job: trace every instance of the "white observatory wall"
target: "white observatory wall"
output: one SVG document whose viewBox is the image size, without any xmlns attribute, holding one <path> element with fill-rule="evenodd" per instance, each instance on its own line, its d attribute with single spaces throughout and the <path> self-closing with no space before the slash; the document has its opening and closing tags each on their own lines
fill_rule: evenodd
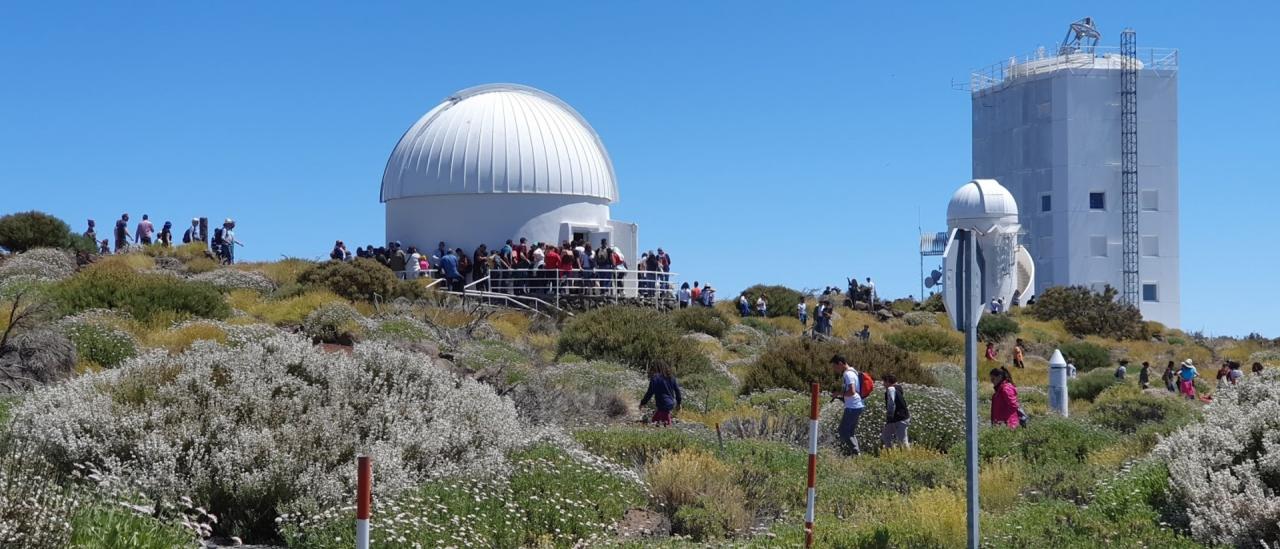
<svg viewBox="0 0 1280 549">
<path fill-rule="evenodd" d="M 438 242 L 443 240 L 451 248 L 461 247 L 470 253 L 481 244 L 487 244 L 491 250 L 500 249 L 507 239 L 529 238 L 530 243 L 544 242 L 557 244 L 566 239 L 570 226 L 602 234 L 610 231 L 609 207 L 604 199 L 562 195 L 499 194 L 461 194 L 451 195 L 421 196 L 391 200 L 386 203 L 386 236 L 388 241 L 400 241 L 406 246 L 416 246 L 420 249 L 434 250 Z"/>
<path fill-rule="evenodd" d="M 973 178 L 996 178 L 1013 193 L 1020 206 L 1020 221 L 1028 233 L 1023 240 L 1036 262 L 1036 287 L 1041 290 L 1052 286 L 1077 285 L 1096 287 L 1107 284 L 1121 290 L 1123 281 L 1122 206 L 1120 171 L 1120 71 L 1099 69 L 1062 71 L 1017 80 L 1007 86 L 973 94 Z M 1180 325 L 1176 72 L 1141 71 L 1138 85 L 1140 220 L 1140 284 L 1157 284 L 1157 301 L 1140 303 L 1145 318 L 1176 327 Z M 1105 210 L 1090 209 L 1092 192 L 1105 192 Z M 1142 209 L 1144 192 L 1154 192 L 1154 209 Z M 1050 210 L 1042 211 L 1042 196 L 1050 196 Z"/>
</svg>

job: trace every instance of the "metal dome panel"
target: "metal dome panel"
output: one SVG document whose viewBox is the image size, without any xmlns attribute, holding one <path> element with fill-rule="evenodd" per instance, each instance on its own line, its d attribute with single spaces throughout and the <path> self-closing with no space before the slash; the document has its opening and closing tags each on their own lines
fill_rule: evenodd
<svg viewBox="0 0 1280 549">
<path fill-rule="evenodd" d="M 381 201 L 420 196 L 496 193 L 585 196 L 615 202 L 618 195 L 612 164 L 603 144 L 591 126 L 571 107 L 548 93 L 529 87 L 510 84 L 494 84 L 466 89 L 451 96 L 418 120 L 401 138 L 387 162 L 382 182 Z"/>
</svg>

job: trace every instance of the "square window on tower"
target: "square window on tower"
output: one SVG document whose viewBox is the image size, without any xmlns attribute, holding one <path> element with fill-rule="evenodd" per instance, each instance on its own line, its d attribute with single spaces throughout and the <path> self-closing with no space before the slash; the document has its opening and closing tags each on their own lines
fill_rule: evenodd
<svg viewBox="0 0 1280 549">
<path fill-rule="evenodd" d="M 1142 286 L 1142 300 L 1145 302 L 1158 302 L 1158 285 L 1155 283 L 1144 283 Z"/>
<path fill-rule="evenodd" d="M 1091 192 L 1089 195 L 1089 208 L 1092 210 L 1106 210 L 1106 192 Z"/>
<path fill-rule="evenodd" d="M 1050 212 L 1052 208 L 1052 196 L 1048 193 L 1040 195 L 1040 212 Z"/>
</svg>

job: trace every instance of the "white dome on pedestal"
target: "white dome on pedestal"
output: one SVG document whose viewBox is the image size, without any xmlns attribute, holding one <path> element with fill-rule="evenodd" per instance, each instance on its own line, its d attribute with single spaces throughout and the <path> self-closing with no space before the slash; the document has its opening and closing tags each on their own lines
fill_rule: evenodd
<svg viewBox="0 0 1280 549">
<path fill-rule="evenodd" d="M 953 195 L 947 209 L 948 228 L 976 229 L 983 234 L 996 230 L 1003 232 L 1016 232 L 1020 229 L 1017 204 L 1011 193 L 994 179 L 977 179 L 969 182 L 958 189 Z"/>
</svg>

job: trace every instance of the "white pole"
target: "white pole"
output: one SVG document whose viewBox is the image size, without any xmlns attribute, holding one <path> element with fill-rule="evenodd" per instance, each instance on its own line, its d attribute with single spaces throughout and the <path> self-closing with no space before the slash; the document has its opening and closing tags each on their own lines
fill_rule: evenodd
<svg viewBox="0 0 1280 549">
<path fill-rule="evenodd" d="M 1055 350 L 1050 360 L 1049 393 L 1048 397 L 1050 409 L 1064 417 L 1068 417 L 1069 413 L 1068 383 L 1067 374 L 1067 362 L 1059 350 Z"/>
</svg>

